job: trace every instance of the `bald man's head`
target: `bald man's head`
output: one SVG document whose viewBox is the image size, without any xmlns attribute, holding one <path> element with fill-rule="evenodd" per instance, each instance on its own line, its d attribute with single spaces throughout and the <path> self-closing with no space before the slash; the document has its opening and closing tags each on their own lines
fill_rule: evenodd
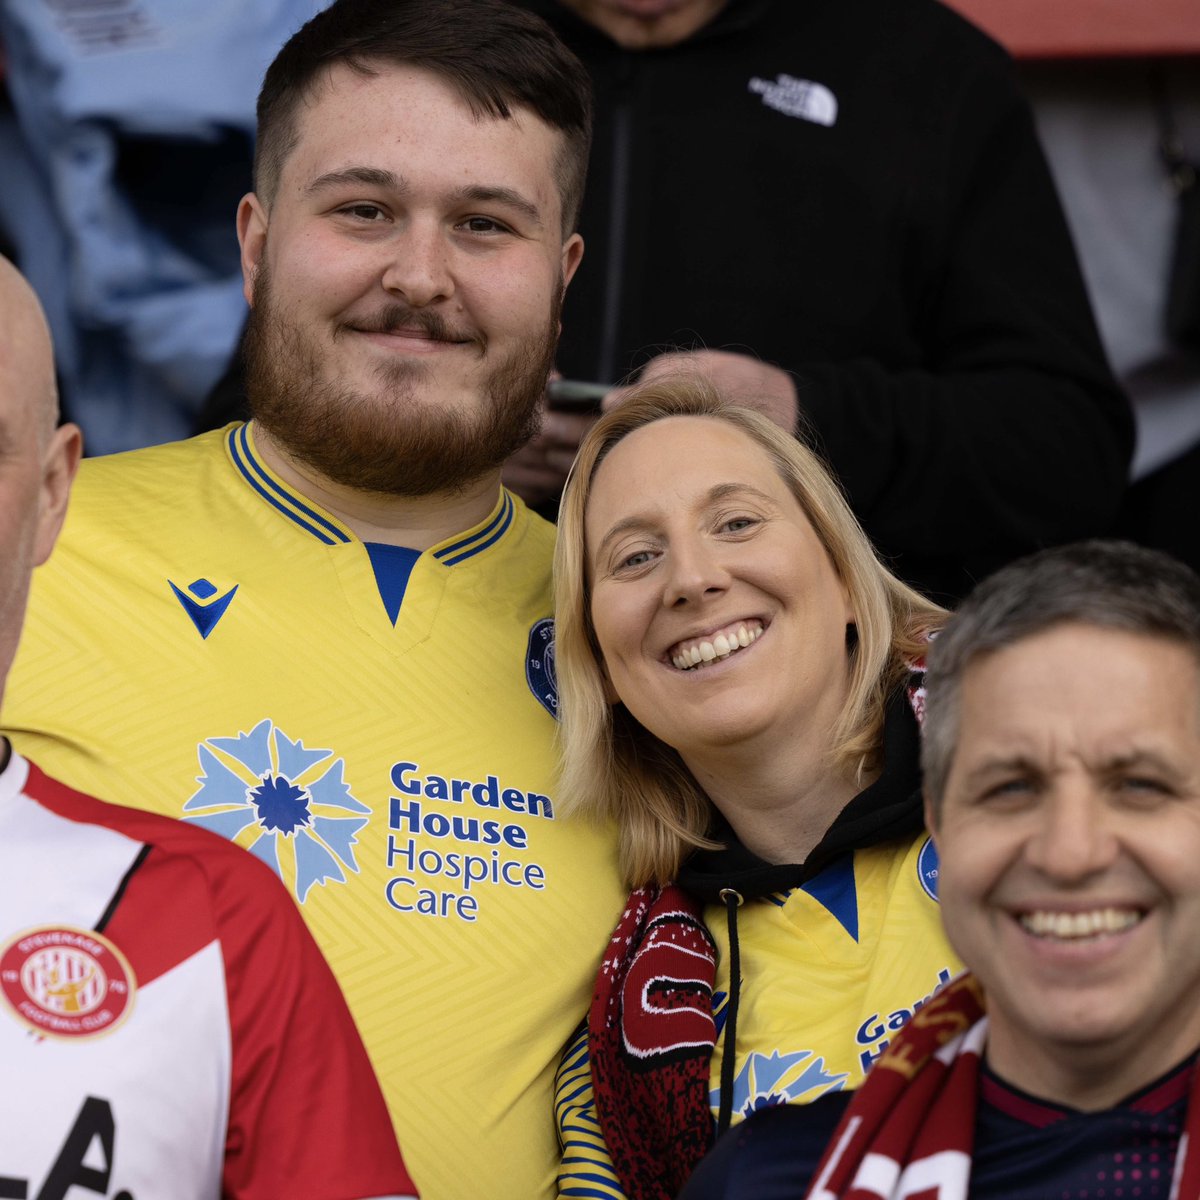
<svg viewBox="0 0 1200 1200">
<path fill-rule="evenodd" d="M 48 441 L 57 423 L 58 402 L 50 333 L 40 304 L 32 288 L 9 261 L 0 256 L 0 404 L 5 414 L 25 412 L 36 427 L 41 445 Z"/>
<path fill-rule="evenodd" d="M 33 569 L 49 556 L 65 515 L 70 486 L 80 457 L 81 438 L 78 428 L 69 424 L 56 429 L 57 403 L 51 342 L 44 315 L 32 290 L 12 265 L 0 257 L 0 687 L 1 691 L 17 646 Z"/>
</svg>

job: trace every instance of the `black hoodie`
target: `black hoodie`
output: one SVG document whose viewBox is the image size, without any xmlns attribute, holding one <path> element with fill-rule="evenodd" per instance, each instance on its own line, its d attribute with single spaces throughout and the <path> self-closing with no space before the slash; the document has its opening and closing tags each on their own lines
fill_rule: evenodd
<svg viewBox="0 0 1200 1200">
<path fill-rule="evenodd" d="M 1027 550 L 1103 531 L 1120 499 L 1132 440 L 1132 418 L 1104 358 L 1058 199 L 1006 53 L 956 14 L 932 0 L 731 0 L 708 25 L 678 46 L 629 52 L 556 0 L 519 0 L 548 21 L 590 70 L 596 95 L 595 139 L 581 225 L 587 253 L 566 297 L 558 366 L 568 377 L 611 382 L 670 345 L 747 351 L 794 373 L 802 405 L 869 534 L 905 577 L 927 591 L 961 596 L 976 577 Z"/>
</svg>

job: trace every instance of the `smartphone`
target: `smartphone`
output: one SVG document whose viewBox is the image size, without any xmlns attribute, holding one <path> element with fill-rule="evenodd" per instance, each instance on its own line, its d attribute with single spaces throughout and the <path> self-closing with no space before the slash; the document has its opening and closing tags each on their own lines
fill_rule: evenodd
<svg viewBox="0 0 1200 1200">
<path fill-rule="evenodd" d="M 616 385 L 565 379 L 553 379 L 547 385 L 546 391 L 548 406 L 553 410 L 566 412 L 587 413 L 600 413 L 602 398 Z"/>
</svg>

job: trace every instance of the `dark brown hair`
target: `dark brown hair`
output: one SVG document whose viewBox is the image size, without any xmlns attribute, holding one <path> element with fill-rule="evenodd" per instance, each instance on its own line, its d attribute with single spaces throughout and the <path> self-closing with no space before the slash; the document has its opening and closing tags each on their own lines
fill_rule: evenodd
<svg viewBox="0 0 1200 1200">
<path fill-rule="evenodd" d="M 542 20 L 501 0 L 338 0 L 306 23 L 285 44 L 267 70 L 257 103 L 258 136 L 255 165 L 255 189 L 267 204 L 271 203 L 283 164 L 297 142 L 297 110 L 319 79 L 338 63 L 369 76 L 375 64 L 408 65 L 433 72 L 458 91 L 475 115 L 507 120 L 514 107 L 524 106 L 565 137 L 555 172 L 562 200 L 564 235 L 573 231 L 582 197 L 591 137 L 591 89 L 585 69 Z"/>
</svg>

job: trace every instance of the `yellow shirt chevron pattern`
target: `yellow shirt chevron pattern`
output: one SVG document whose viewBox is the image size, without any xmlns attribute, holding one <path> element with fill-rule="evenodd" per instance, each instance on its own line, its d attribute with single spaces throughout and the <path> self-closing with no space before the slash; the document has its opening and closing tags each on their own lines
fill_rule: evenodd
<svg viewBox="0 0 1200 1200">
<path fill-rule="evenodd" d="M 943 934 L 936 901 L 937 859 L 930 839 L 924 834 L 910 843 L 890 843 L 859 850 L 833 863 L 802 888 L 748 902 L 737 911 L 742 983 L 738 1014 L 733 1106 L 734 1124 L 767 1104 L 812 1102 L 831 1090 L 856 1089 L 902 1023 L 962 968 Z M 585 1036 L 578 1037 L 565 1054 L 558 1079 L 556 1109 L 564 1152 L 559 1181 L 560 1195 L 598 1200 L 619 1200 L 624 1195 L 612 1167 L 595 1113 Z M 713 1015 L 722 1030 L 729 996 L 729 940 L 725 908 L 710 905 L 703 914 L 718 950 Z M 719 1110 L 723 1036 L 719 1033 L 710 1068 L 710 1100 L 714 1126 Z"/>
<path fill-rule="evenodd" d="M 269 863 L 291 889 L 342 985 L 384 1087 L 410 1168 L 424 1200 L 529 1199 L 552 1194 L 557 1152 L 551 1109 L 552 1080 L 562 1046 L 586 1007 L 596 962 L 623 904 L 611 837 L 555 813 L 550 571 L 553 529 L 504 491 L 486 522 L 416 556 L 393 626 L 366 548 L 343 524 L 293 491 L 267 468 L 255 450 L 252 426 L 238 425 L 200 438 L 84 463 L 61 541 L 50 563 L 36 573 L 24 641 L 5 695 L 3 723 L 19 750 L 73 787 L 203 824 L 232 838 Z M 303 1012 L 279 1012 L 280 1023 L 304 1021 Z"/>
</svg>

